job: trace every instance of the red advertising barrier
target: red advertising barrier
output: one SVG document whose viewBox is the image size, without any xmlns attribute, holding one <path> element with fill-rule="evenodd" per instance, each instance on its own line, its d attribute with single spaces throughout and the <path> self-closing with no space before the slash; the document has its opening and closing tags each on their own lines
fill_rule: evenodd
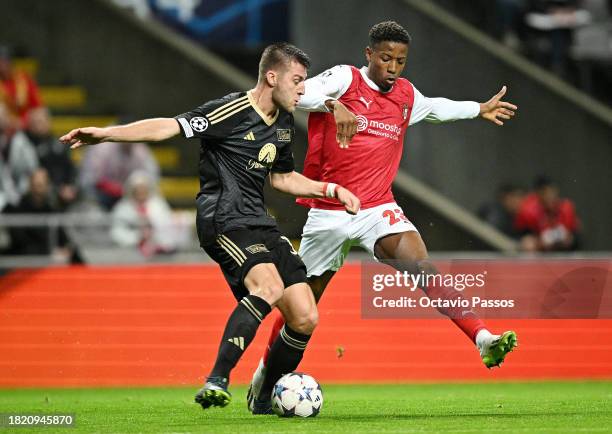
<svg viewBox="0 0 612 434">
<path fill-rule="evenodd" d="M 235 302 L 218 268 L 213 265 L 192 266 L 80 267 L 15 271 L 0 278 L 0 387 L 160 385 L 198 384 L 213 364 L 223 326 Z M 612 378 L 612 320 L 487 320 L 492 331 L 515 330 L 519 338 L 519 348 L 509 356 L 502 369 L 486 370 L 474 346 L 448 319 L 361 319 L 360 265 L 348 264 L 336 275 L 320 305 L 320 323 L 300 368 L 323 382 L 391 382 L 537 379 L 577 379 Z M 264 347 L 272 319 L 268 318 L 233 374 L 232 383 L 247 383 Z"/>
</svg>

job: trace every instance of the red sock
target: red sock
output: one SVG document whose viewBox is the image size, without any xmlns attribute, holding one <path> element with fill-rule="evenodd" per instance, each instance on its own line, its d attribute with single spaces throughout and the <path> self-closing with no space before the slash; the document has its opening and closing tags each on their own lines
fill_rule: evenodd
<svg viewBox="0 0 612 434">
<path fill-rule="evenodd" d="M 280 333 L 280 331 L 284 324 L 285 324 L 283 316 L 279 314 L 275 320 L 269 338 L 263 357 L 264 366 L 266 366 L 272 345 Z"/>
<path fill-rule="evenodd" d="M 479 331 L 486 328 L 484 323 L 475 313 L 471 311 L 464 313 L 464 309 L 459 307 L 454 307 L 450 308 L 438 308 L 438 311 L 447 316 L 459 327 L 474 344 Z M 433 286 L 427 289 L 426 293 L 429 298 L 434 299 L 440 298 L 445 300 L 464 299 L 459 292 L 451 288 Z"/>
<path fill-rule="evenodd" d="M 470 338 L 473 343 L 476 343 L 476 337 L 479 331 L 486 328 L 484 322 L 474 314 L 471 314 L 474 316 L 470 318 L 451 318 L 452 321 Z"/>
</svg>

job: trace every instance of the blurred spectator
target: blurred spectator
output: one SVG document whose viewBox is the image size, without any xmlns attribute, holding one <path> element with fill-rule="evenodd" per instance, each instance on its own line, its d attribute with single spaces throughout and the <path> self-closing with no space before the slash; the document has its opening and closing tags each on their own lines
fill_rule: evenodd
<svg viewBox="0 0 612 434">
<path fill-rule="evenodd" d="M 496 0 L 496 7 L 502 42 L 509 47 L 515 50 L 521 48 L 521 37 L 523 33 L 523 20 L 527 5 L 527 0 Z"/>
<path fill-rule="evenodd" d="M 593 19 L 592 24 L 579 29 L 575 33 L 571 50 L 571 55 L 577 63 L 579 75 L 578 80 L 582 88 L 595 95 L 612 100 L 612 63 L 612 0 L 584 0 L 584 6 L 590 13 Z"/>
<path fill-rule="evenodd" d="M 145 172 L 137 171 L 130 176 L 125 186 L 125 196 L 117 203 L 112 211 L 111 237 L 115 243 L 124 247 L 138 247 L 144 256 L 151 256 L 157 253 L 169 253 L 175 251 L 181 243 L 184 244 L 185 232 L 180 225 L 175 224 L 172 212 L 168 204 L 156 191 L 155 185 L 149 175 Z"/>
<path fill-rule="evenodd" d="M 64 210 L 77 199 L 76 176 L 76 170 L 69 155 L 68 147 L 60 143 L 51 133 L 51 121 L 48 109 L 44 107 L 39 107 L 31 111 L 27 117 L 26 128 L 23 132 L 16 133 L 14 140 L 25 141 L 29 143 L 35 148 L 40 166 L 47 169 L 60 210 Z"/>
<path fill-rule="evenodd" d="M 527 195 L 521 204 L 515 220 L 515 230 L 524 235 L 521 241 L 523 250 L 530 251 L 552 251 L 573 250 L 577 248 L 579 224 L 574 205 L 569 199 L 561 198 L 557 185 L 545 177 L 539 177 L 535 184 L 535 191 Z"/>
<path fill-rule="evenodd" d="M 591 16 L 589 12 L 580 8 L 581 0 L 530 0 L 529 11 L 526 16 L 526 23 L 533 31 L 533 50 L 537 60 L 548 66 L 558 75 L 566 77 L 568 72 L 569 51 L 572 44 L 573 30 L 591 22 Z"/>
<path fill-rule="evenodd" d="M 496 202 L 484 205 L 478 212 L 479 217 L 509 236 L 513 238 L 518 238 L 520 234 L 517 231 L 514 226 L 514 221 L 525 194 L 524 190 L 516 186 L 508 184 L 504 184 L 498 189 Z"/>
<path fill-rule="evenodd" d="M 16 206 L 28 189 L 29 181 L 30 176 L 39 165 L 38 159 L 34 147 L 26 140 L 21 140 L 10 132 L 10 124 L 9 115 L 5 105 L 0 102 L 0 212 L 8 205 Z"/>
<path fill-rule="evenodd" d="M 593 97 L 612 104 L 612 18 L 612 0 L 488 0 L 484 1 L 448 0 L 432 0 L 448 8 L 455 14 L 479 29 L 501 40 L 506 46 L 521 51 L 530 59 L 555 72 L 570 83 L 575 83 L 582 89 L 590 93 Z M 489 8 L 493 9 L 491 14 Z"/>
<path fill-rule="evenodd" d="M 62 227 L 32 226 L 34 227 L 10 227 L 11 248 L 9 253 L 20 255 L 47 255 L 51 254 L 58 260 L 64 262 L 69 260 L 73 254 L 66 235 Z M 6 213 L 27 214 L 45 214 L 57 212 L 50 193 L 51 187 L 47 171 L 42 168 L 38 168 L 31 174 L 28 191 L 22 198 L 17 206 L 11 206 L 6 209 Z"/>
<path fill-rule="evenodd" d="M 4 102 L 9 110 L 10 118 L 10 126 L 14 129 L 22 129 L 25 125 L 25 120 L 30 110 L 42 106 L 42 102 L 36 82 L 24 71 L 14 70 L 12 62 L 10 50 L 7 46 L 0 46 L 0 101 Z"/>
<path fill-rule="evenodd" d="M 159 177 L 159 167 L 148 146 L 143 143 L 116 143 L 106 143 L 88 148 L 85 154 L 79 177 L 79 185 L 85 193 L 96 200 L 104 209 L 110 210 L 123 195 L 123 187 L 130 175 L 136 171 L 143 171 L 148 174 L 154 184 L 157 184 Z"/>
</svg>

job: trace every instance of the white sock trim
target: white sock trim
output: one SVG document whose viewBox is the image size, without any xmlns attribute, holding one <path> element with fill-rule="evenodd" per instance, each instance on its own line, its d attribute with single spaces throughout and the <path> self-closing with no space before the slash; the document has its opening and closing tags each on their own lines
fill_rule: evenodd
<svg viewBox="0 0 612 434">
<path fill-rule="evenodd" d="M 493 336 L 487 329 L 481 329 L 477 334 L 475 339 L 476 347 L 481 348 L 486 342 L 491 340 Z"/>
</svg>

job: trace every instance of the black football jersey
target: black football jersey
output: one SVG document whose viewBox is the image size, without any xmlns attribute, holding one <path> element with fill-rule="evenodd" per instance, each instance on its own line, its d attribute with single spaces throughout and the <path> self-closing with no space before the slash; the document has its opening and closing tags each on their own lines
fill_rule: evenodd
<svg viewBox="0 0 612 434">
<path fill-rule="evenodd" d="M 196 199 L 198 236 L 202 245 L 212 244 L 217 236 L 231 230 L 255 227 L 276 227 L 276 221 L 267 214 L 264 204 L 264 182 L 270 171 L 285 173 L 295 170 L 291 146 L 294 135 L 294 117 L 286 111 L 279 109 L 274 117 L 268 116 L 260 110 L 250 92 L 231 93 L 220 99 L 209 101 L 193 110 L 175 117 L 179 124 L 184 137 L 201 139 L 199 167 L 200 189 Z"/>
</svg>

